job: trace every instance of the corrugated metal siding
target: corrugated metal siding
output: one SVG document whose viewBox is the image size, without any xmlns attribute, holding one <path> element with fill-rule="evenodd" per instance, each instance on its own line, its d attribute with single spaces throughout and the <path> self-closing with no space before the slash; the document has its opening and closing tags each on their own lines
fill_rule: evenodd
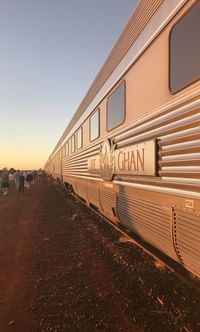
<svg viewBox="0 0 200 332">
<path fill-rule="evenodd" d="M 122 224 L 161 250 L 172 258 L 176 258 L 175 252 L 172 239 L 172 208 L 163 205 L 159 205 L 153 202 L 145 201 L 138 197 L 125 193 L 122 187 L 122 191 L 118 193 L 117 198 L 117 214 L 119 219 Z"/>
<path fill-rule="evenodd" d="M 138 6 L 132 15 L 130 19 L 122 33 L 120 37 L 114 46 L 111 52 L 87 93 L 76 112 L 63 134 L 52 153 L 53 154 L 66 136 L 73 127 L 80 117 L 84 112 L 95 96 L 107 80 L 116 67 L 120 62 L 129 49 L 156 11 L 161 4 L 165 0 L 141 0 Z"/>
<path fill-rule="evenodd" d="M 77 153 L 74 153 L 70 156 L 65 157 L 62 162 L 63 168 L 63 174 L 64 178 L 67 178 L 69 182 L 73 185 L 76 194 L 88 202 L 100 208 L 99 201 L 99 196 L 98 187 L 91 184 L 87 184 L 87 183 L 83 181 L 82 177 L 99 178 L 99 174 L 92 174 L 88 172 L 88 158 L 99 154 L 100 144 L 101 143 L 97 143 L 91 147 L 91 146 L 81 151 L 77 151 Z"/>
<path fill-rule="evenodd" d="M 95 155 L 99 154 L 100 144 L 99 142 L 98 144 L 73 154 L 69 157 L 63 159 L 63 175 L 65 176 L 69 175 L 84 176 L 99 177 L 99 175 L 97 174 L 90 174 L 88 171 L 88 158 Z"/>
<path fill-rule="evenodd" d="M 172 104 L 172 110 L 169 110 L 165 113 L 152 114 L 151 118 L 145 119 L 144 118 L 143 123 L 135 125 L 124 133 L 123 132 L 115 138 L 118 148 L 152 139 L 157 139 L 159 144 L 159 169 L 157 181 L 157 185 L 160 185 L 173 188 L 174 187 L 181 189 L 200 192 L 200 108 L 200 100 L 198 99 L 190 103 L 182 105 L 177 105 L 175 109 Z M 144 181 L 144 176 L 142 180 Z"/>
<path fill-rule="evenodd" d="M 179 257 L 181 261 L 185 266 L 186 268 L 200 278 L 200 214 L 190 213 L 180 209 L 174 209 L 174 241 L 176 250 Z"/>
<path fill-rule="evenodd" d="M 188 191 L 188 196 L 190 191 L 200 193 L 200 99 L 196 99 L 182 103 L 172 102 L 171 106 L 163 107 L 163 112 L 159 111 L 139 121 L 120 131 L 120 134 L 114 138 L 117 148 L 122 148 L 128 145 L 135 144 L 139 142 L 144 142 L 150 139 L 157 139 L 159 147 L 159 165 L 158 176 L 149 178 L 144 176 L 138 177 L 133 176 L 134 181 L 138 183 L 163 187 Z M 99 178 L 99 174 L 92 174 L 88 172 L 88 158 L 94 155 L 99 155 L 100 142 L 92 146 L 73 154 L 62 161 L 63 167 L 63 175 L 85 176 Z M 55 164 L 55 174 L 60 174 L 60 163 L 58 160 Z"/>
<path fill-rule="evenodd" d="M 184 114 L 184 118 L 179 120 L 174 121 L 173 126 L 176 130 L 175 132 L 171 127 L 171 134 L 165 136 L 160 138 L 159 143 L 159 174 L 165 182 L 169 185 L 177 184 L 187 190 L 200 191 L 200 106 L 194 109 L 192 107 L 189 111 Z"/>
</svg>

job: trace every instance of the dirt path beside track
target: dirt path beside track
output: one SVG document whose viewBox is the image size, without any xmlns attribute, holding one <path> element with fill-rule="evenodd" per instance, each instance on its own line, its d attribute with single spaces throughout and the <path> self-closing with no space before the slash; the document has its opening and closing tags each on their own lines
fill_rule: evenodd
<svg viewBox="0 0 200 332">
<path fill-rule="evenodd" d="M 77 200 L 61 192 L 44 181 L 40 183 L 35 183 L 30 190 L 21 196 L 13 188 L 7 197 L 0 197 L 0 331 L 4 332 L 11 331 L 42 331 L 79 331 L 83 332 L 104 331 L 112 332 L 125 331 L 163 331 L 200 331 L 200 307 L 199 292 L 180 281 L 175 275 L 164 268 L 156 266 L 155 260 L 143 252 L 140 248 L 129 242 L 119 233 L 103 220 L 97 217 Z"/>
</svg>

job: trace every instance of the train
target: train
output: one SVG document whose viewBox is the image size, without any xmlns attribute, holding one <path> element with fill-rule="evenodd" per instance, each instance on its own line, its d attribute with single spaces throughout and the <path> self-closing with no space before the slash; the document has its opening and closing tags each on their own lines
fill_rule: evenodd
<svg viewBox="0 0 200 332">
<path fill-rule="evenodd" d="M 48 159 L 44 168 L 47 173 L 64 186 L 73 188 L 74 193 L 89 206 L 112 222 L 118 224 L 134 233 L 183 267 L 199 281 L 200 275 L 200 38 L 200 0 L 140 0 L 113 48 Z"/>
</svg>

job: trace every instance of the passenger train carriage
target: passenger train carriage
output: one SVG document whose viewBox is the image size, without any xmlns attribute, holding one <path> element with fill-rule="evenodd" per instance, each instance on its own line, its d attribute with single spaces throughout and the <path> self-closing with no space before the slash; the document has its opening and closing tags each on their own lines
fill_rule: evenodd
<svg viewBox="0 0 200 332">
<path fill-rule="evenodd" d="M 104 64 L 45 165 L 45 170 L 57 180 L 72 187 L 76 194 L 89 205 L 114 222 L 117 222 L 136 233 L 142 238 L 182 265 L 196 277 L 200 278 L 200 80 L 200 0 L 141 0 Z"/>
</svg>

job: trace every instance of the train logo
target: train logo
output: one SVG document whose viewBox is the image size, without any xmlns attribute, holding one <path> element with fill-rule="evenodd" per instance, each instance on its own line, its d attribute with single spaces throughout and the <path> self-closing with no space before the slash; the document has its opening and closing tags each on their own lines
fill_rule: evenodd
<svg viewBox="0 0 200 332">
<path fill-rule="evenodd" d="M 100 172 L 102 179 L 110 181 L 112 180 L 114 172 L 114 150 L 115 146 L 111 140 L 107 139 L 101 144 L 100 151 Z"/>
</svg>

